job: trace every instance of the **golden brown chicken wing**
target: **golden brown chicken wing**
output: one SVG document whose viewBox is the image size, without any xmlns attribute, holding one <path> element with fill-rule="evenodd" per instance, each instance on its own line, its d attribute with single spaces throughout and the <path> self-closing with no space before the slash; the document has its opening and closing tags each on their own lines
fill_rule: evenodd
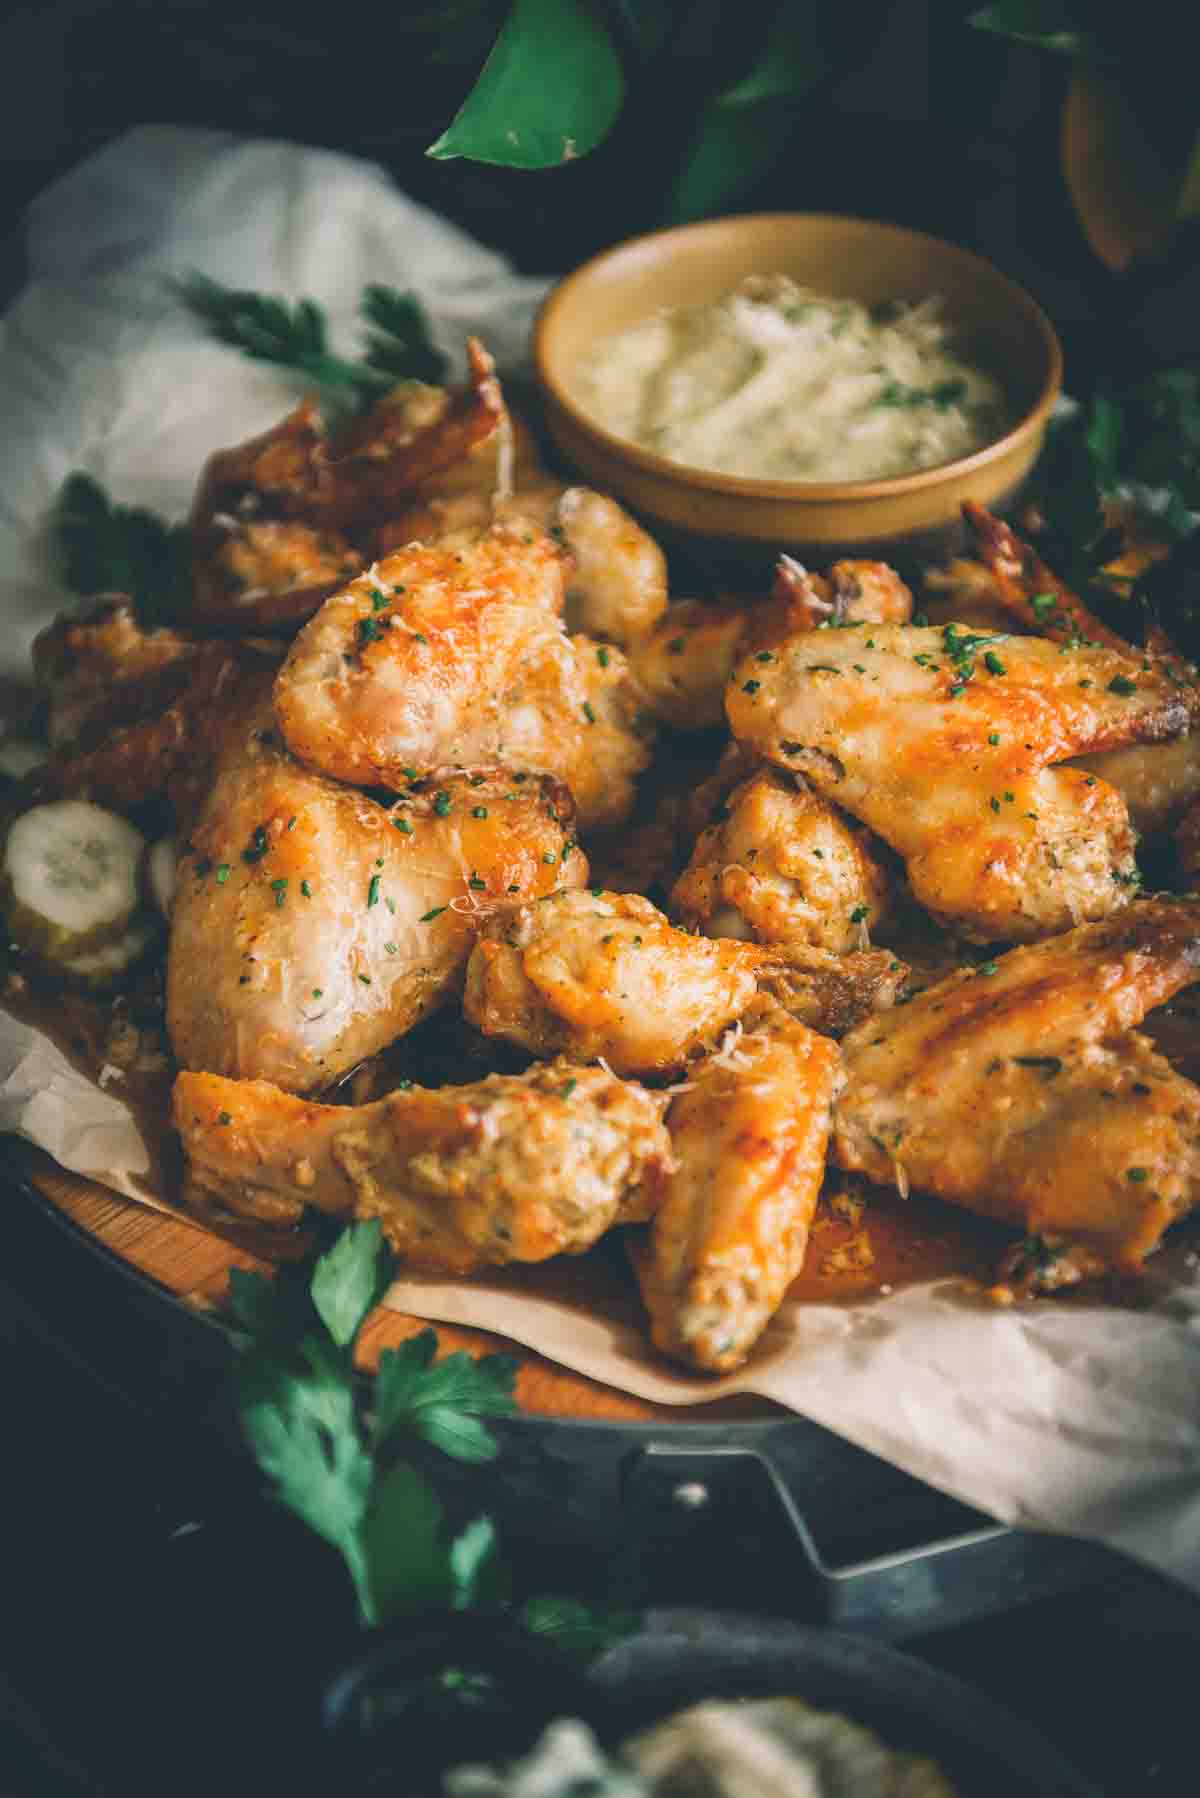
<svg viewBox="0 0 1200 1798">
<path fill-rule="evenodd" d="M 185 1197 L 199 1209 L 219 1207 L 270 1222 L 295 1223 L 307 1205 L 338 1216 L 381 1219 L 386 1237 L 409 1268 L 462 1275 L 484 1266 L 542 1260 L 554 1254 L 583 1252 L 614 1222 L 642 1221 L 651 1215 L 673 1155 L 661 1116 L 667 1100 L 598 1068 L 553 1061 L 518 1076 L 492 1075 L 474 1084 L 433 1090 L 410 1086 L 363 1107 L 328 1106 L 297 1098 L 264 1081 L 239 1081 L 185 1072 L 175 1082 L 174 1115 L 188 1165 Z"/>
<path fill-rule="evenodd" d="M 495 764 L 554 773 L 571 785 L 584 828 L 620 821 L 633 804 L 633 780 L 650 758 L 621 651 L 564 634 L 557 615 L 562 603 L 564 563 L 554 541 L 525 527 L 500 525 L 461 549 L 412 544 L 330 599 L 294 642 L 276 685 L 276 709 L 287 744 L 300 759 L 339 780 L 396 787 L 414 772 Z"/>
<path fill-rule="evenodd" d="M 46 707 L 47 739 L 53 751 L 64 756 L 101 745 L 111 730 L 171 702 L 187 681 L 182 665 L 196 653 L 197 643 L 189 634 L 170 627 L 144 628 L 130 599 L 116 593 L 91 602 L 83 613 L 62 614 L 36 636 L 32 648 L 35 682 Z"/>
<path fill-rule="evenodd" d="M 616 501 L 591 489 L 573 486 L 562 493 L 555 510 L 555 521 L 572 563 L 568 579 L 566 614 L 568 628 L 630 648 L 655 626 L 668 605 L 667 562 L 657 543 Z"/>
<path fill-rule="evenodd" d="M 540 1055 L 567 1054 L 582 1061 L 603 1057 L 621 1074 L 661 1072 L 681 1067 L 689 1055 L 714 1040 L 755 998 L 757 969 L 770 959 L 769 952 L 751 945 L 695 936 L 673 927 L 650 901 L 639 895 L 590 891 L 566 893 L 495 918 L 484 926 L 468 967 L 464 1003 L 467 1018 L 487 1035 L 505 1037 Z"/>
<path fill-rule="evenodd" d="M 807 944 L 839 953 L 861 948 L 886 911 L 891 883 L 880 856 L 873 852 L 868 832 L 815 791 L 805 779 L 765 765 L 729 793 L 713 824 L 700 833 L 689 864 L 673 888 L 670 904 L 687 928 L 711 935 L 739 937 L 765 944 Z"/>
<path fill-rule="evenodd" d="M 1144 1015 L 1200 976 L 1200 902 L 1154 898 L 1136 902 L 1120 914 L 951 975 L 895 1010 L 867 1020 L 842 1042 L 848 1081 L 837 1110 L 832 1156 L 841 1167 L 934 1195 L 1037 1236 L 1047 1250 L 1042 1282 L 1050 1286 L 1109 1268 L 1135 1267 L 1200 1194 L 1200 1088 L 1181 1078 L 1134 1028 Z"/>
<path fill-rule="evenodd" d="M 824 1170 L 832 1104 L 843 1082 L 837 1045 L 779 1013 L 763 1026 L 689 1069 L 687 1090 L 673 1100 L 668 1121 L 677 1166 L 668 1179 L 647 1241 L 633 1255 L 656 1346 L 666 1353 L 710 1372 L 727 1372 L 739 1365 L 763 1332 L 802 1265 Z"/>
<path fill-rule="evenodd" d="M 632 671 L 652 716 L 681 730 L 709 728 L 725 723 L 724 696 L 729 677 L 738 656 L 746 625 L 746 610 L 734 604 L 684 599 L 671 602 L 651 632 L 636 645 L 631 655 Z"/>
<path fill-rule="evenodd" d="M 1095 775 L 1048 764 L 1127 743 L 1166 741 L 1185 732 L 1197 697 L 1161 664 L 1103 647 L 1066 648 L 1045 639 L 882 624 L 792 637 L 762 658 L 744 658 L 727 687 L 727 711 L 738 740 L 783 766 L 802 771 L 819 791 L 866 823 L 905 858 L 913 893 L 936 917 L 979 941 L 1031 940 L 1120 908 L 1136 883 L 1132 833 L 1121 797 Z"/>
<path fill-rule="evenodd" d="M 303 768 L 281 746 L 268 706 L 230 743 L 180 861 L 168 961 L 167 1018 L 179 1064 L 239 1078 L 265 1078 L 293 1091 L 317 1090 L 409 1029 L 450 995 L 487 911 L 586 878 L 586 862 L 578 849 L 562 861 L 573 834 L 573 812 L 566 790 L 547 780 L 457 775 L 418 789 L 388 806 Z"/>
</svg>

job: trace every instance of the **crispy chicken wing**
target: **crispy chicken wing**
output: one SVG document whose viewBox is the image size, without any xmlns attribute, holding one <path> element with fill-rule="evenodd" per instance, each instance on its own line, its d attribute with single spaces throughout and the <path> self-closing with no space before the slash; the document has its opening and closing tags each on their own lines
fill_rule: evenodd
<svg viewBox="0 0 1200 1798">
<path fill-rule="evenodd" d="M 689 929 L 715 936 L 739 937 L 766 944 L 808 944 L 840 953 L 859 948 L 885 912 L 890 886 L 888 875 L 862 826 L 844 816 L 804 780 L 766 765 L 732 790 L 714 823 L 700 834 L 689 864 L 671 892 L 672 909 Z"/>
<path fill-rule="evenodd" d="M 381 523 L 437 471 L 457 461 L 496 430 L 506 413 L 491 358 L 475 338 L 468 342 L 471 384 L 458 395 L 405 382 L 341 433 L 330 433 L 318 403 L 308 398 L 281 423 L 257 438 L 212 456 L 202 474 L 191 512 L 191 532 L 197 568 L 201 568 L 225 532 L 221 519 L 298 519 L 321 530 L 343 530 Z"/>
<path fill-rule="evenodd" d="M 308 1205 L 339 1216 L 381 1219 L 388 1240 L 409 1268 L 451 1274 L 585 1250 L 614 1222 L 644 1221 L 651 1214 L 673 1157 L 662 1115 L 666 1100 L 601 1069 L 556 1062 L 534 1067 L 522 1076 L 492 1075 L 472 1085 L 403 1089 L 360 1108 L 318 1104 L 291 1095 L 264 1081 L 239 1081 L 185 1071 L 176 1080 L 173 1111 L 189 1167 L 186 1195 L 196 1207 L 231 1210 L 269 1222 L 294 1223 Z"/>
<path fill-rule="evenodd" d="M 194 563 L 192 613 L 198 627 L 220 633 L 290 633 L 306 621 L 332 593 L 362 571 L 365 559 L 344 534 L 296 520 L 240 519 L 221 512 L 213 520 L 209 553 Z"/>
<path fill-rule="evenodd" d="M 858 559 L 842 559 L 831 565 L 827 579 L 811 573 L 790 555 L 779 557 L 772 595 L 772 611 L 782 628 L 780 635 L 851 623 L 876 622 L 908 623 L 912 617 L 912 593 L 893 568 L 884 562 Z"/>
<path fill-rule="evenodd" d="M 740 606 L 685 599 L 671 602 L 650 633 L 633 648 L 630 665 L 650 711 L 656 718 L 685 731 L 724 724 L 724 690 L 740 650 L 747 616 Z"/>
<path fill-rule="evenodd" d="M 562 494 L 556 509 L 556 521 L 573 566 L 567 582 L 567 628 L 629 648 L 655 626 L 668 604 L 666 559 L 657 543 L 614 500 L 589 488 L 571 487 Z"/>
<path fill-rule="evenodd" d="M 635 1265 L 657 1348 L 707 1371 L 725 1373 L 740 1364 L 764 1330 L 802 1265 L 824 1170 L 832 1103 L 843 1082 L 837 1046 L 784 1015 L 777 1015 L 764 1026 L 689 1070 L 688 1090 L 674 1099 L 667 1117 L 677 1166 L 667 1179 L 648 1242 L 635 1250 Z"/>
<path fill-rule="evenodd" d="M 230 744 L 180 862 L 168 961 L 167 1018 L 179 1064 L 241 1078 L 266 1078 L 293 1091 L 315 1091 L 401 1035 L 449 995 L 469 954 L 478 921 L 492 909 L 586 877 L 586 862 L 577 850 L 564 868 L 560 860 L 572 833 L 572 810 L 566 790 L 547 780 L 457 775 L 386 805 L 301 767 L 283 749 L 265 707 Z"/>
<path fill-rule="evenodd" d="M 1123 744 L 1169 740 L 1186 731 L 1196 692 L 1179 686 L 1163 666 L 1101 647 L 1067 649 L 1043 638 L 986 636 L 958 630 L 866 624 L 779 643 L 768 663 L 750 656 L 739 664 L 727 689 L 727 708 L 735 736 L 769 759 L 805 773 L 817 789 L 869 825 L 905 858 L 914 895 L 936 916 L 979 941 L 1030 940 L 1109 913 L 1125 903 L 1137 878 L 1128 815 L 1120 796 L 1095 775 L 1048 764 Z"/>
<path fill-rule="evenodd" d="M 1171 830 L 1200 798 L 1200 730 L 1195 729 L 1171 742 L 1128 747 L 1079 758 L 1070 765 L 1097 776 L 1119 792 L 1126 805 L 1132 825 L 1140 838 Z"/>
<path fill-rule="evenodd" d="M 567 1054 L 582 1061 L 604 1057 L 620 1074 L 662 1072 L 681 1067 L 691 1053 L 714 1042 L 722 1029 L 740 1015 L 756 995 L 756 973 L 770 953 L 751 945 L 689 935 L 673 927 L 650 901 L 639 895 L 590 891 L 563 894 L 492 919 L 483 929 L 468 966 L 464 1005 L 468 1018 L 487 1035 L 505 1037 L 540 1055 Z"/>
<path fill-rule="evenodd" d="M 1200 976 L 1200 903 L 1157 899 L 1137 902 L 1118 915 L 948 977 L 896 1010 L 864 1022 L 842 1044 L 848 1080 L 837 1113 L 832 1154 L 841 1167 L 932 1194 L 1037 1236 L 1046 1247 L 1045 1285 L 1138 1263 L 1200 1195 L 1200 1089 L 1178 1075 L 1134 1028 L 1146 1013 Z"/>
<path fill-rule="evenodd" d="M 621 820 L 633 804 L 633 780 L 650 759 L 622 652 L 565 635 L 557 615 L 562 599 L 563 561 L 553 540 L 520 527 L 496 526 L 467 548 L 413 545 L 389 558 L 327 603 L 295 641 L 276 685 L 276 706 L 283 734 L 295 754 L 327 775 L 362 784 L 399 785 L 411 771 L 494 764 L 556 773 L 573 788 L 584 828 Z"/>
<path fill-rule="evenodd" d="M 112 729 L 173 701 L 187 678 L 182 666 L 196 653 L 197 645 L 193 637 L 170 627 L 144 628 L 130 599 L 116 593 L 94 600 L 83 613 L 62 614 L 36 636 L 31 650 L 36 686 L 46 705 L 48 742 L 62 756 L 100 745 Z"/>
<path fill-rule="evenodd" d="M 142 696 L 153 708 L 112 728 L 95 747 L 51 759 L 34 770 L 21 785 L 29 803 L 63 795 L 85 798 L 120 811 L 128 810 L 167 791 L 186 825 L 197 795 L 206 788 L 213 756 L 230 719 L 238 719 L 268 691 L 276 669 L 279 652 L 262 644 L 213 642 L 198 645 L 194 654 L 179 658 L 141 686 Z"/>
</svg>

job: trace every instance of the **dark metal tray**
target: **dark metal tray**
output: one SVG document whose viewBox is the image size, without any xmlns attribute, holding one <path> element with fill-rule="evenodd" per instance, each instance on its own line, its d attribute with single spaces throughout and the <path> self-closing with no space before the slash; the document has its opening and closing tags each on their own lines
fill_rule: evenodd
<svg viewBox="0 0 1200 1798">
<path fill-rule="evenodd" d="M 1113 1554 L 1075 1540 L 1006 1528 L 804 1418 L 627 1423 L 524 1416 L 498 1421 L 505 1461 L 543 1499 L 516 1521 L 547 1554 L 601 1559 L 633 1536 L 642 1542 L 653 1601 L 747 1607 L 899 1640 L 993 1613 L 1117 1572 L 1124 1564 Z M 0 1174 L 10 1188 L 0 1298 L 35 1352 L 51 1353 L 122 1417 L 130 1434 L 157 1450 L 157 1501 L 166 1529 L 184 1527 L 214 1507 L 220 1510 L 253 1478 L 226 1399 L 228 1349 L 222 1330 L 77 1226 L 24 1178 L 17 1157 L 2 1155 Z"/>
</svg>

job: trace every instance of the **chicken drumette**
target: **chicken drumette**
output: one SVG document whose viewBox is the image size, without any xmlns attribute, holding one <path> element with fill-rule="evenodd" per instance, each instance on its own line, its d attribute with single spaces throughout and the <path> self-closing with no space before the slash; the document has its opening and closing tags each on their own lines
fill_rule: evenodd
<svg viewBox="0 0 1200 1798">
<path fill-rule="evenodd" d="M 173 1112 L 188 1163 L 187 1196 L 198 1209 L 219 1209 L 287 1226 L 298 1221 L 307 1205 L 338 1216 L 381 1219 L 385 1234 L 408 1268 L 461 1275 L 488 1266 L 586 1250 L 613 1222 L 645 1221 L 652 1213 L 673 1154 L 661 1116 L 667 1100 L 604 1070 L 554 1061 L 519 1076 L 492 1075 L 474 1084 L 428 1090 L 414 1085 L 360 1108 L 313 1104 L 263 1081 L 234 1081 L 203 1073 L 182 1073 L 176 1081 Z"/>
</svg>

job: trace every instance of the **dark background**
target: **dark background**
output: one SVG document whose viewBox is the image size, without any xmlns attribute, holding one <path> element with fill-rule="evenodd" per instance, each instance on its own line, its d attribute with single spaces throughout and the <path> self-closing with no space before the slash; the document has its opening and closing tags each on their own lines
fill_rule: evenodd
<svg viewBox="0 0 1200 1798">
<path fill-rule="evenodd" d="M 88 152 L 136 122 L 190 123 L 342 149 L 383 163 L 403 187 L 507 251 L 529 272 L 555 273 L 612 241 L 654 224 L 703 95 L 728 82 L 762 34 L 776 0 L 693 0 L 671 62 L 658 67 L 634 90 L 616 133 L 598 152 L 560 170 L 519 173 L 423 155 L 467 93 L 477 65 L 442 61 L 448 43 L 461 41 L 463 16 L 487 22 L 504 0 L 348 0 L 318 8 L 299 0 L 118 0 L 28 0 L 0 11 L 0 219 L 10 227 L 6 285 L 19 279 L 19 245 L 11 235 L 26 199 Z M 1059 112 L 1070 65 L 964 24 L 969 0 L 850 0 L 834 10 L 836 72 L 795 108 L 792 137 L 773 169 L 736 202 L 738 208 L 820 209 L 883 217 L 927 229 L 983 251 L 1036 293 L 1065 336 L 1070 384 L 1082 391 L 1098 373 L 1168 361 L 1197 349 L 1196 240 L 1185 231 L 1160 260 L 1123 277 L 1111 276 L 1090 252 L 1071 208 L 1058 165 Z M 1146 126 L 1169 148 L 1196 115 L 1190 60 L 1168 54 L 1175 0 L 1144 0 L 1133 36 L 1145 66 L 1126 72 L 1145 93 Z"/>
<path fill-rule="evenodd" d="M 55 1305 L 66 1271 L 50 1249 L 6 1232 L 0 1313 L 0 1793 L 270 1788 L 271 1729 L 288 1729 L 282 1693 L 299 1705 L 314 1630 L 337 1609 L 336 1580 L 283 1525 L 223 1496 L 203 1532 L 165 1547 L 201 1474 L 181 1449 L 189 1429 L 163 1434 L 90 1378 L 88 1343 L 64 1344 Z M 765 0 L 695 5 L 683 73 L 639 92 L 608 146 L 564 170 L 528 175 L 423 156 L 468 89 L 473 70 L 437 63 L 437 7 L 344 0 L 323 11 L 275 0 L 233 6 L 192 0 L 67 1 L 9 7 L 0 14 L 0 297 L 21 282 L 20 213 L 29 198 L 85 155 L 135 123 L 190 123 L 344 149 L 384 164 L 400 185 L 538 273 L 552 273 L 654 221 L 699 95 L 736 64 L 743 33 L 762 24 Z M 1066 343 L 1068 388 L 1081 393 L 1100 375 L 1175 362 L 1197 350 L 1196 240 L 1184 232 L 1158 261 L 1119 277 L 1096 261 L 1074 217 L 1058 165 L 1059 124 L 1066 65 L 963 29 L 961 5 L 846 3 L 862 53 L 797 111 L 792 141 L 773 170 L 738 201 L 740 207 L 844 211 L 916 225 L 981 250 L 1036 293 Z M 1197 1789 L 1190 1698 L 1200 1642 L 1200 1606 L 1115 1561 L 1110 1578 L 1086 1589 L 907 1645 L 1029 1716 L 1119 1798 L 1191 1798 Z M 710 1553 L 665 1598 L 787 1606 L 769 1576 L 752 1585 Z M 97 1286 L 96 1331 L 115 1299 Z"/>
</svg>

